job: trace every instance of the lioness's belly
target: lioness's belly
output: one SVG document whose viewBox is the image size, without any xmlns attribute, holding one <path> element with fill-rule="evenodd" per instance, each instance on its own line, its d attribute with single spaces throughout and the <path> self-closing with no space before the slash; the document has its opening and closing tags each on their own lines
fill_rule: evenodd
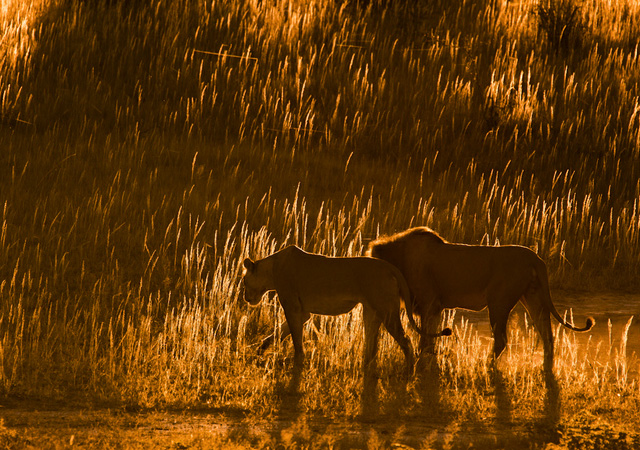
<svg viewBox="0 0 640 450">
<path fill-rule="evenodd" d="M 305 298 L 301 298 L 302 310 L 313 314 L 326 315 L 338 315 L 347 313 L 360 303 L 357 299 L 350 297 L 333 296 L 329 297 L 312 295 Z"/>
<path fill-rule="evenodd" d="M 313 276 L 306 277 L 302 277 L 306 282 L 297 284 L 297 291 L 299 300 L 304 311 L 314 314 L 325 315 L 338 315 L 347 313 L 360 303 L 366 300 L 366 294 L 363 290 L 354 280 L 352 271 L 345 271 L 337 272 L 334 270 L 326 270 L 323 272 L 314 272 Z"/>
</svg>

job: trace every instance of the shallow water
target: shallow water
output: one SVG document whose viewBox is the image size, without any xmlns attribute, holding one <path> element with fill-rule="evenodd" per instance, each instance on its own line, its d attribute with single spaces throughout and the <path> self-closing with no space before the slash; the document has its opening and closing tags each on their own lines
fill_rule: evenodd
<svg viewBox="0 0 640 450">
<path fill-rule="evenodd" d="M 609 320 L 611 324 L 611 347 L 619 350 L 622 336 L 629 319 L 634 316 L 627 337 L 627 357 L 640 356 L 640 294 L 598 293 L 580 293 L 561 291 L 553 291 L 552 296 L 554 304 L 561 315 L 572 310 L 574 323 L 578 326 L 584 326 L 587 317 L 593 317 L 597 323 L 589 332 L 575 333 L 576 339 L 579 344 L 584 345 L 591 339 L 591 345 L 596 344 L 601 341 L 605 349 L 609 347 Z M 466 318 L 476 327 L 480 336 L 491 338 L 491 333 L 487 310 L 477 312 L 458 310 L 456 314 L 456 324 L 459 320 L 458 315 Z M 520 318 L 524 313 L 524 309 L 520 303 L 511 314 Z M 552 319 L 552 325 L 555 331 L 558 322 Z M 522 323 L 522 319 L 517 322 Z"/>
</svg>

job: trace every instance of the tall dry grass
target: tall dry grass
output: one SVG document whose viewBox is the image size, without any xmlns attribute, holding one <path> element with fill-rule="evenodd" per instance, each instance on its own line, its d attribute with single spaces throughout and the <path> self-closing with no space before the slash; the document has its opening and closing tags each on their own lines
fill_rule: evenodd
<svg viewBox="0 0 640 450">
<path fill-rule="evenodd" d="M 237 297 L 243 257 L 262 257 L 290 243 L 328 255 L 360 255 L 369 238 L 415 225 L 429 225 L 454 242 L 528 244 L 546 260 L 555 287 L 637 289 L 640 263 L 640 128 L 638 90 L 638 6 L 633 2 L 582 2 L 580 10 L 587 31 L 577 47 L 559 55 L 539 31 L 533 2 L 409 2 L 363 9 L 331 1 L 219 2 L 180 0 L 137 4 L 54 0 L 40 3 L 5 2 L 2 8 L 0 146 L 0 393 L 5 396 L 83 400 L 136 407 L 230 407 L 271 414 L 278 379 L 287 379 L 286 343 L 260 358 L 254 345 L 284 319 L 275 300 L 251 310 Z M 361 327 L 357 310 L 342 318 L 321 320 L 318 331 L 308 330 L 304 408 L 328 414 L 356 414 L 361 387 Z M 564 400 L 576 410 L 591 411 L 604 403 L 613 411 L 625 411 L 638 397 L 637 362 L 606 342 L 580 349 L 558 331 L 557 369 Z M 486 357 L 489 345 L 464 322 L 440 351 L 444 404 L 468 417 L 493 409 Z M 539 349 L 530 328 L 515 328 L 505 370 L 506 384 L 524 415 L 540 407 Z M 382 403 L 398 394 L 385 385 L 399 373 L 401 357 L 386 334 L 380 352 Z M 420 403 L 417 393 L 407 412 Z"/>
</svg>

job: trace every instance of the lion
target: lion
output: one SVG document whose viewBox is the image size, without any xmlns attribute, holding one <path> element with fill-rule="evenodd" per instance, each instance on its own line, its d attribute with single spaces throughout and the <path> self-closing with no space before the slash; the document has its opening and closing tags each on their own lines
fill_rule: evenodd
<svg viewBox="0 0 640 450">
<path fill-rule="evenodd" d="M 357 305 L 362 304 L 365 337 L 363 361 L 365 370 L 374 372 L 380 324 L 382 323 L 403 351 L 408 373 L 413 371 L 414 357 L 413 348 L 402 327 L 400 315 L 400 298 L 404 300 L 410 323 L 417 330 L 409 300 L 409 289 L 400 271 L 388 262 L 369 257 L 329 257 L 305 252 L 296 246 L 289 246 L 256 262 L 248 258 L 243 261 L 245 270 L 242 282 L 244 287 L 244 299 L 253 306 L 258 305 L 267 291 L 276 291 L 286 318 L 286 325 L 282 329 L 282 338 L 291 333 L 294 349 L 294 366 L 301 366 L 304 359 L 302 336 L 303 326 L 309 319 L 311 314 L 328 315 L 332 316 L 347 313 Z M 263 341 L 263 349 L 270 343 L 272 336 Z"/>
<path fill-rule="evenodd" d="M 369 243 L 367 254 L 390 262 L 402 272 L 410 289 L 414 307 L 421 318 L 421 325 L 424 332 L 429 332 L 438 325 L 442 310 L 446 308 L 460 308 L 476 311 L 488 308 L 490 323 L 494 338 L 493 354 L 495 360 L 501 355 L 507 343 L 507 323 L 510 312 L 519 300 L 523 303 L 542 339 L 544 351 L 544 368 L 547 374 L 552 374 L 553 366 L 554 347 L 550 315 L 566 328 L 580 332 L 591 330 L 595 322 L 593 318 L 587 318 L 585 327 L 579 328 L 565 321 L 558 313 L 551 300 L 546 266 L 542 259 L 531 249 L 516 245 L 494 246 L 470 245 L 449 243 L 428 227 L 416 227 L 394 235 L 380 238 Z M 425 333 L 420 338 L 420 354 L 433 351 L 434 341 Z"/>
</svg>

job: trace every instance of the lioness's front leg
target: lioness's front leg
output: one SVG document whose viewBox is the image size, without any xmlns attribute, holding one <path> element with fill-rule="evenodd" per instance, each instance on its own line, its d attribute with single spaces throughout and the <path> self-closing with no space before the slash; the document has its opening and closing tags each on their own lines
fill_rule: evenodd
<svg viewBox="0 0 640 450">
<path fill-rule="evenodd" d="M 277 335 L 277 331 L 273 331 L 275 332 L 265 338 L 264 338 L 258 350 L 258 353 L 261 354 L 265 351 L 271 346 Z M 280 340 L 283 341 L 290 334 L 290 330 L 289 325 L 287 319 L 280 325 L 279 332 L 280 336 Z M 310 313 L 303 313 L 302 320 L 303 325 L 310 319 L 311 315 Z"/>
<path fill-rule="evenodd" d="M 297 300 L 291 301 L 280 296 L 280 301 L 283 307 L 289 330 L 292 338 L 294 349 L 294 365 L 300 367 L 303 365 L 304 357 L 303 341 L 302 340 L 303 326 L 310 314 L 303 312 L 300 304 Z"/>
</svg>

